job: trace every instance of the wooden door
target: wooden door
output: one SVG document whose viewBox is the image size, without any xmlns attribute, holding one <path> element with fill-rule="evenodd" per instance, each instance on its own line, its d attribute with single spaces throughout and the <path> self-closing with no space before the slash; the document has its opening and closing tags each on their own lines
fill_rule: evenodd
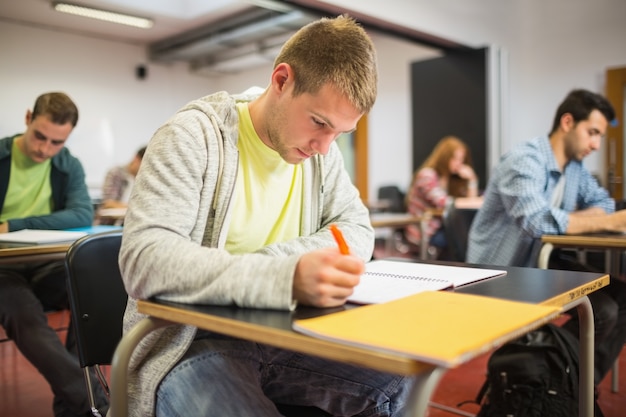
<svg viewBox="0 0 626 417">
<path fill-rule="evenodd" d="M 607 142 L 604 169 L 604 177 L 607 181 L 607 188 L 611 196 L 616 200 L 624 200 L 624 131 L 626 130 L 625 121 L 625 110 L 624 105 L 625 101 L 626 81 L 626 67 L 608 69 L 606 73 L 606 96 L 614 107 L 616 114 L 616 119 L 615 123 L 610 124 L 607 130 Z"/>
<path fill-rule="evenodd" d="M 413 170 L 417 169 L 428 156 L 442 137 L 449 135 L 457 136 L 469 145 L 475 171 L 479 178 L 481 189 L 487 184 L 488 130 L 488 93 L 487 88 L 488 48 L 448 51 L 444 56 L 432 59 L 411 63 L 413 136 Z"/>
<path fill-rule="evenodd" d="M 362 201 L 367 204 L 368 200 L 368 115 L 363 115 L 357 124 L 356 130 L 349 134 L 342 134 L 337 139 L 337 143 L 344 159 L 345 166 L 354 184 L 359 191 Z"/>
</svg>

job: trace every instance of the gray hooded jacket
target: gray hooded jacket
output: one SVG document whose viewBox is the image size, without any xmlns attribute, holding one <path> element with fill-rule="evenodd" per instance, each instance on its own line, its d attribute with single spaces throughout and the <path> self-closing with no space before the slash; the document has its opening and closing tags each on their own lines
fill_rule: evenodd
<svg viewBox="0 0 626 417">
<path fill-rule="evenodd" d="M 129 298 L 124 320 L 124 332 L 130 330 L 143 316 L 137 312 L 136 299 L 157 298 L 176 302 L 279 309 L 293 309 L 292 284 L 295 268 L 301 254 L 313 250 L 336 245 L 327 227 L 334 222 L 341 228 L 352 252 L 365 260 L 370 259 L 373 249 L 374 235 L 368 212 L 345 170 L 340 152 L 334 143 L 326 156 L 317 155 L 304 162 L 304 198 L 300 238 L 267 246 L 254 253 L 232 256 L 224 248 L 231 212 L 231 200 L 237 174 L 238 156 L 238 119 L 236 101 L 251 101 L 255 96 L 233 96 L 220 92 L 191 102 L 179 111 L 155 133 L 150 142 L 134 185 L 125 222 L 120 258 L 120 266 Z M 196 333 L 196 327 L 175 325 L 151 333 L 137 348 L 131 361 L 129 392 L 130 397 L 129 416 L 154 416 L 155 396 L 159 383 L 189 347 Z"/>
</svg>

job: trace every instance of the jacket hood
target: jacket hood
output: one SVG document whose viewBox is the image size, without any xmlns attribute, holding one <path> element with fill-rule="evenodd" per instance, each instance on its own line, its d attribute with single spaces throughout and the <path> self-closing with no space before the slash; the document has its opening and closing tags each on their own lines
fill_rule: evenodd
<svg viewBox="0 0 626 417">
<path fill-rule="evenodd" d="M 238 116 L 235 105 L 239 102 L 249 102 L 259 97 L 265 90 L 259 87 L 253 87 L 240 94 L 232 95 L 224 91 L 217 92 L 192 101 L 185 105 L 179 112 L 195 111 L 199 111 L 207 115 L 216 125 L 223 135 L 226 132 L 238 132 Z M 237 140 L 237 135 L 225 135 L 229 137 L 234 144 Z"/>
</svg>

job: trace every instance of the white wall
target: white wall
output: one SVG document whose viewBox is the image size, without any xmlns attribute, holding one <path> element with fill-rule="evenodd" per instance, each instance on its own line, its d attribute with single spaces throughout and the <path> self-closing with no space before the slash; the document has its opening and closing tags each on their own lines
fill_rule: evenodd
<svg viewBox="0 0 626 417">
<path fill-rule="evenodd" d="M 509 52 L 509 76 L 508 129 L 501 141 L 501 147 L 504 152 L 517 143 L 548 132 L 557 106 L 572 88 L 585 88 L 604 94 L 604 76 L 606 68 L 626 66 L 626 0 L 597 0 L 592 2 L 583 0 L 436 0 L 385 0 L 383 8 L 379 2 L 365 2 L 361 0 L 327 0 L 326 2 L 363 12 L 408 27 L 475 47 L 497 45 Z M 400 171 L 394 160 L 375 160 L 370 161 L 374 172 L 389 170 L 396 172 L 397 183 L 401 184 L 410 173 Z M 605 148 L 601 149 L 587 158 L 586 164 L 593 171 L 602 171 Z M 372 137 L 376 144 L 388 138 Z M 372 178 L 371 186 L 375 188 L 379 178 Z M 393 113 L 389 112 L 388 117 L 392 119 Z"/>
<path fill-rule="evenodd" d="M 101 185 L 107 169 L 114 165 L 128 162 L 138 148 L 147 143 L 155 130 L 186 102 L 218 90 L 241 92 L 253 85 L 263 87 L 268 85 L 272 65 L 260 67 L 237 74 L 209 78 L 190 73 L 185 65 L 168 65 L 146 64 L 149 73 L 143 81 L 135 77 L 135 66 L 147 63 L 144 47 L 63 33 L 4 22 L 0 22 L 0 39 L 15 39 L 11 42 L 0 42 L 0 56 L 6 57 L 0 69 L 0 79 L 7 80 L 0 98 L 0 138 L 23 131 L 26 110 L 33 107 L 35 98 L 44 91 L 63 90 L 74 99 L 80 109 L 79 123 L 68 141 L 67 147 L 82 161 L 86 171 L 88 184 L 95 190 Z M 373 34 L 380 57 L 380 92 L 375 108 L 370 115 L 371 160 L 393 161 L 396 170 L 387 170 L 382 164 L 370 163 L 370 189 L 374 190 L 381 184 L 407 182 L 411 171 L 411 153 L 405 150 L 411 147 L 411 137 L 409 79 L 409 62 L 436 54 L 427 48 L 387 37 Z"/>
<path fill-rule="evenodd" d="M 145 62 L 144 48 L 0 22 L 0 54 L 4 57 L 0 70 L 0 77 L 3 81 L 3 90 L 0 100 L 0 138 L 24 131 L 26 109 L 32 109 L 36 96 L 47 91 L 65 91 L 76 102 L 79 109 L 79 121 L 68 141 L 68 148 L 81 159 L 86 170 L 88 184 L 93 187 L 101 184 L 107 169 L 114 165 L 129 162 L 138 148 L 148 142 L 154 130 L 178 108 L 186 102 L 213 89 L 212 80 L 190 76 L 185 68 L 178 66 L 166 66 L 148 65 L 148 78 L 139 81 L 135 76 L 135 66 Z"/>
<path fill-rule="evenodd" d="M 375 199 L 378 187 L 386 185 L 398 185 L 405 190 L 410 184 L 412 169 L 412 144 L 413 140 L 411 114 L 411 97 L 410 64 L 414 61 L 441 56 L 437 51 L 394 39 L 373 34 L 372 37 L 377 47 L 379 75 L 378 96 L 374 106 L 368 117 L 369 159 L 368 163 L 369 179 L 369 200 Z"/>
<path fill-rule="evenodd" d="M 0 22 L 0 78 L 4 81 L 0 104 L 0 137 L 23 131 L 25 110 L 32 107 L 35 96 L 45 91 L 64 90 L 75 99 L 81 112 L 80 120 L 67 146 L 85 163 L 90 185 L 99 186 L 108 167 L 128 161 L 136 149 L 148 141 L 154 130 L 187 101 L 217 90 L 241 91 L 252 85 L 267 86 L 270 67 L 256 69 L 246 73 L 218 78 L 208 78 L 190 74 L 184 65 L 169 66 L 148 64 L 148 78 L 137 81 L 134 71 L 136 65 L 146 63 L 145 50 L 139 46 L 101 40 Z M 571 88 L 580 87 L 602 92 L 604 88 L 604 72 L 607 67 L 626 66 L 626 24 L 626 2 L 622 0 L 598 0 L 591 2 L 580 0 L 463 0 L 386 0 L 381 8 L 379 2 L 366 2 L 359 0 L 333 0 L 328 2 L 349 8 L 355 8 L 383 19 L 473 46 L 497 45 L 506 48 L 509 56 L 509 76 L 508 131 L 501 140 L 503 152 L 519 142 L 548 131 L 557 105 Z M 370 161 L 369 195 L 374 196 L 379 186 L 394 183 L 406 188 L 411 177 L 410 62 L 438 55 L 435 51 L 372 34 L 378 50 L 380 74 L 379 97 L 369 117 Z M 603 149 L 588 158 L 588 166 L 593 170 L 599 170 Z"/>
</svg>

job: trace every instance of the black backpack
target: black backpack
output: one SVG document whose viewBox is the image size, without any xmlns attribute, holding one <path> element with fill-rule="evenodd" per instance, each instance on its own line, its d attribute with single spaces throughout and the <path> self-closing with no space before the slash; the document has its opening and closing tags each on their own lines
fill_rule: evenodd
<svg viewBox="0 0 626 417">
<path fill-rule="evenodd" d="M 547 324 L 495 350 L 487 362 L 487 378 L 477 397 L 476 402 L 482 405 L 476 417 L 578 417 L 578 340 L 568 331 L 552 324 Z M 601 417 L 602 413 L 596 403 L 595 417 Z"/>
</svg>

